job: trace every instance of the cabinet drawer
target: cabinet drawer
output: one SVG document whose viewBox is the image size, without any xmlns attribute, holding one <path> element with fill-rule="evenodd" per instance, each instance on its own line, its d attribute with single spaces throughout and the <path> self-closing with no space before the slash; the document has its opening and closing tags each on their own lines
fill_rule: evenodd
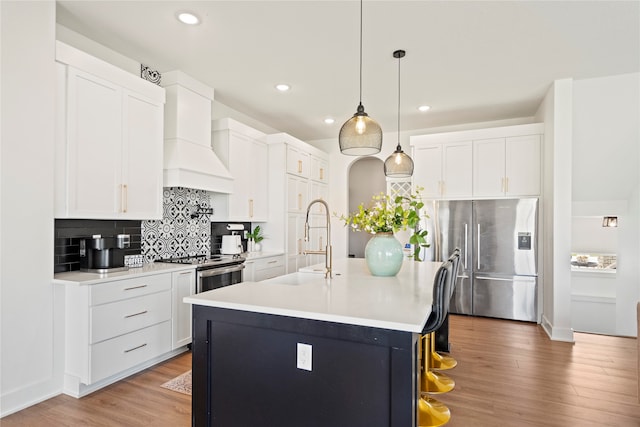
<svg viewBox="0 0 640 427">
<path fill-rule="evenodd" d="M 130 368 L 167 352 L 171 350 L 171 322 L 167 321 L 162 323 L 90 346 L 90 352 L 91 368 L 89 384 L 93 383 Z"/>
<path fill-rule="evenodd" d="M 171 291 L 162 292 L 97 306 L 90 308 L 90 323 L 91 327 L 90 342 L 92 344 L 137 330 L 171 319 Z"/>
<path fill-rule="evenodd" d="M 91 286 L 90 291 L 90 305 L 97 305 L 140 296 L 171 289 L 171 274 L 165 274 L 146 276 L 109 282 Z"/>
<path fill-rule="evenodd" d="M 272 278 L 284 275 L 285 273 L 285 268 L 284 264 L 278 266 L 269 268 L 265 268 L 258 271 L 255 271 L 254 276 L 254 280 L 256 282 Z"/>
<path fill-rule="evenodd" d="M 284 257 L 282 256 L 263 258 L 255 260 L 254 268 L 256 272 L 263 269 L 271 268 L 280 266 L 284 266 Z"/>
</svg>

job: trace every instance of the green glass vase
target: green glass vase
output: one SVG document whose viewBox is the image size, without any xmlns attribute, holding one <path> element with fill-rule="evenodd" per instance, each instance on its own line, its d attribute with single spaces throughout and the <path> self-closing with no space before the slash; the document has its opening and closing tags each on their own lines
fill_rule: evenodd
<svg viewBox="0 0 640 427">
<path fill-rule="evenodd" d="M 403 260 L 403 249 L 401 244 L 392 233 L 377 233 L 369 240 L 365 248 L 365 259 L 369 270 L 373 276 L 394 276 L 398 273 L 402 266 Z"/>
</svg>

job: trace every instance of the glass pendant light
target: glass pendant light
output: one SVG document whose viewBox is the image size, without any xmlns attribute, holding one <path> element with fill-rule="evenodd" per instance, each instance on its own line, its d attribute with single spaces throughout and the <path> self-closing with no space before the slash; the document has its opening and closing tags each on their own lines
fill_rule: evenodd
<svg viewBox="0 0 640 427">
<path fill-rule="evenodd" d="M 339 134 L 339 144 L 342 154 L 359 156 L 364 155 L 372 155 L 380 152 L 382 144 L 382 132 L 381 128 L 377 122 L 368 116 L 362 104 L 362 0 L 360 2 L 360 101 L 356 112 L 353 117 L 346 121 L 341 128 Z"/>
<path fill-rule="evenodd" d="M 413 173 L 414 164 L 411 158 L 406 154 L 402 150 L 400 142 L 400 59 L 405 56 L 405 50 L 397 50 L 393 52 L 393 57 L 398 59 L 398 144 L 395 151 L 387 158 L 384 164 L 384 172 L 387 177 L 402 178 L 411 177 Z"/>
</svg>

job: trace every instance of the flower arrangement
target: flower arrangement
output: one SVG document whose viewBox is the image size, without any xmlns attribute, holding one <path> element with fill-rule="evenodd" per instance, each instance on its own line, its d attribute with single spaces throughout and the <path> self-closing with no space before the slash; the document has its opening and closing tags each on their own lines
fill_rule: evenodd
<svg viewBox="0 0 640 427">
<path fill-rule="evenodd" d="M 426 240 L 427 230 L 418 230 L 417 226 L 421 218 L 429 218 L 426 214 L 419 214 L 424 205 L 420 195 L 421 188 L 417 188 L 416 193 L 408 196 L 397 196 L 393 198 L 389 195 L 382 193 L 373 196 L 370 205 L 366 208 L 363 203 L 358 206 L 358 211 L 351 213 L 347 216 L 342 215 L 338 218 L 354 231 L 362 231 L 373 234 L 382 233 L 394 233 L 398 231 L 410 229 L 414 231 L 408 242 L 415 246 L 413 256 L 416 261 L 421 261 L 419 257 L 420 248 L 429 246 Z"/>
</svg>

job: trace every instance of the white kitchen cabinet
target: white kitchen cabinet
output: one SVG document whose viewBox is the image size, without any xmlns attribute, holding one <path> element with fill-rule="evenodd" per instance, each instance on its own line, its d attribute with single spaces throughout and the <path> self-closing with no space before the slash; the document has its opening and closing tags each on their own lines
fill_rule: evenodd
<svg viewBox="0 0 640 427">
<path fill-rule="evenodd" d="M 56 144 L 55 215 L 59 218 L 130 219 L 158 219 L 162 217 L 162 174 L 164 89 L 58 42 L 57 55 L 58 108 L 65 113 L 59 114 Z"/>
<path fill-rule="evenodd" d="M 474 162 L 474 197 L 495 197 L 506 196 L 510 197 L 523 196 L 535 196 L 540 194 L 540 180 L 541 156 L 540 135 L 525 135 L 503 138 L 494 138 L 483 140 L 474 140 L 473 144 Z"/>
<path fill-rule="evenodd" d="M 287 212 L 297 212 L 301 213 L 305 212 L 309 201 L 308 199 L 309 195 L 309 184 L 307 179 L 297 177 L 292 175 L 287 175 Z"/>
<path fill-rule="evenodd" d="M 262 141 L 264 134 L 232 119 L 221 119 L 213 123 L 212 145 L 215 152 L 234 178 L 233 192 L 225 196 L 222 204 L 218 204 L 212 220 L 221 221 L 234 221 L 263 222 L 267 220 L 268 214 L 268 184 L 267 180 L 268 150 L 266 143 Z"/>
<path fill-rule="evenodd" d="M 425 199 L 449 199 L 496 198 L 530 196 L 539 196 L 541 191 L 541 151 L 545 124 L 539 123 L 521 125 L 412 136 L 410 138 L 415 166 L 413 185 L 426 188 L 422 194 Z"/>
<path fill-rule="evenodd" d="M 311 173 L 310 177 L 312 180 L 324 183 L 328 183 L 328 161 L 325 159 L 314 155 L 310 155 L 311 169 Z"/>
<path fill-rule="evenodd" d="M 77 396 L 82 395 L 89 386 L 102 382 L 109 377 L 115 376 L 139 366 L 172 350 L 172 273 L 163 273 L 111 281 L 92 285 L 65 284 L 65 392 Z"/>
<path fill-rule="evenodd" d="M 329 199 L 328 170 L 328 154 L 287 134 L 280 133 L 266 136 L 269 155 L 269 221 L 264 224 L 264 232 L 268 238 L 263 241 L 263 250 L 272 251 L 284 250 L 286 262 L 286 272 L 290 273 L 307 266 L 319 256 L 305 255 L 304 228 L 306 212 L 310 201 L 319 198 L 325 200 Z M 311 212 L 311 218 L 316 214 L 325 214 L 321 206 L 315 205 Z"/>
<path fill-rule="evenodd" d="M 310 156 L 307 152 L 300 148 L 294 146 L 288 145 L 286 150 L 287 162 L 287 173 L 307 178 L 309 177 L 310 167 Z"/>
<path fill-rule="evenodd" d="M 192 308 L 191 304 L 184 303 L 182 298 L 195 294 L 196 290 L 196 275 L 195 270 L 172 272 L 172 349 L 176 349 L 192 342 Z"/>
<path fill-rule="evenodd" d="M 303 253 L 305 248 L 304 233 L 305 215 L 298 213 L 289 213 L 287 217 L 287 228 L 286 232 L 287 240 L 287 273 L 292 273 L 298 271 L 298 269 L 305 267 L 309 265 L 308 256 Z"/>
<path fill-rule="evenodd" d="M 254 281 L 256 282 L 279 276 L 284 275 L 286 271 L 285 268 L 286 264 L 284 255 L 275 255 L 263 256 L 254 259 L 250 258 L 245 262 L 245 268 L 243 274 L 243 281 Z"/>
<path fill-rule="evenodd" d="M 450 199 L 471 198 L 473 190 L 473 177 L 472 172 L 473 154 L 471 141 L 462 141 L 458 142 L 433 143 L 425 144 L 416 144 L 413 151 L 415 168 L 414 175 L 414 185 L 423 187 L 422 196 L 426 199 Z"/>
</svg>

